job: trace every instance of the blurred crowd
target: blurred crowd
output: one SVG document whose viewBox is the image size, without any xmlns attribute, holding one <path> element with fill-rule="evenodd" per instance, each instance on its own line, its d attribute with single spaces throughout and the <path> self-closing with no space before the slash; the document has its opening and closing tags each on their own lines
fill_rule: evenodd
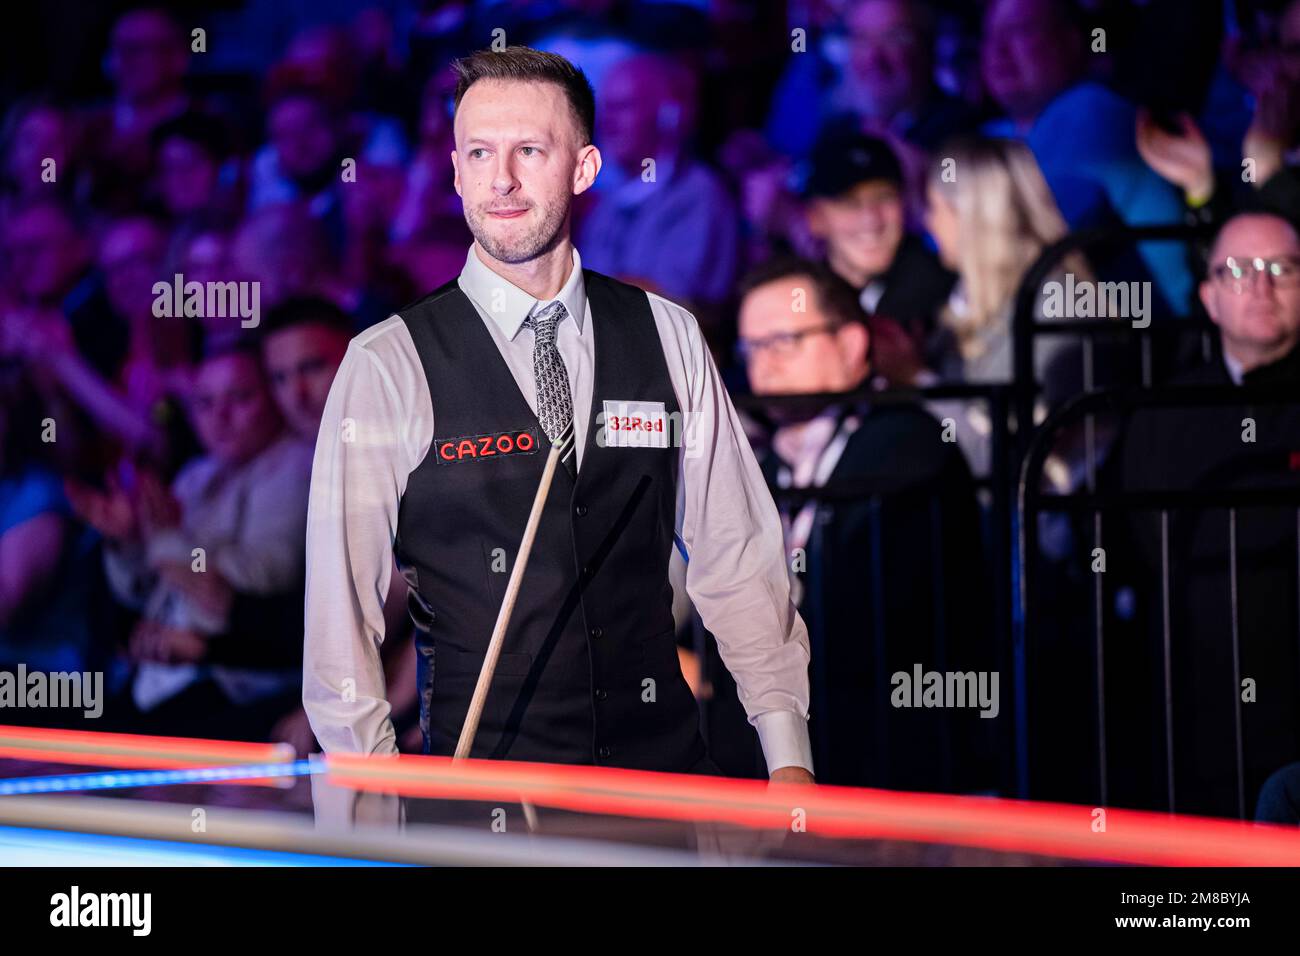
<svg viewBox="0 0 1300 956">
<path fill-rule="evenodd" d="M 1246 209 L 1230 249 L 1205 243 L 1120 243 L 1061 261 L 1053 280 L 1150 282 L 1153 321 L 1212 320 L 1222 331 L 1214 356 L 1179 357 L 1179 373 L 1213 361 L 1237 384 L 1254 374 L 1292 384 L 1300 322 L 1300 246 L 1289 223 L 1300 219 L 1300 3 L 1193 0 L 786 0 L 575 0 L 281 4 L 254 0 L 174 8 L 55 2 L 0 78 L 6 102 L 0 139 L 0 667 L 107 671 L 113 695 L 102 729 L 314 743 L 300 703 L 303 545 L 312 448 L 332 377 L 352 336 L 460 273 L 471 241 L 452 182 L 454 58 L 503 38 L 568 56 L 594 84 L 601 177 L 575 204 L 574 238 L 586 266 L 662 294 L 692 309 L 737 394 L 1011 383 L 1015 292 L 1039 254 L 1074 230 L 1125 225 L 1222 222 Z M 897 492 L 928 488 L 947 516 L 942 543 L 925 538 L 920 507 L 885 534 L 892 629 L 929 634 L 938 619 L 987 618 L 979 481 L 990 473 L 991 429 L 985 404 L 937 399 L 920 406 L 851 405 L 754 424 L 755 447 L 774 488 L 824 483 L 833 472 Z M 821 531 L 815 506 L 785 508 L 790 548 L 822 548 L 841 557 L 809 617 L 839 642 L 825 645 L 828 705 L 813 719 L 819 777 L 827 782 L 990 790 L 988 739 L 961 744 L 972 766 L 857 754 L 852 740 L 875 735 L 853 693 L 879 663 L 852 637 L 873 552 L 850 509 Z M 388 681 L 404 748 L 419 749 L 404 594 L 389 599 Z M 1082 388 L 1076 343 L 1044 336 L 1033 350 L 1043 412 Z M 83 66 L 61 71 L 55 18 L 81 17 Z M 951 661 L 996 666 L 991 624 L 951 651 Z M 741 774 L 754 744 L 718 739 L 714 748 Z M 1269 316 L 1240 312 L 1259 287 L 1274 295 Z M 1260 772 L 1299 757 L 1293 730 Z M 695 682 L 699 694 L 725 700 L 725 672 Z M 816 290 L 806 313 L 789 311 L 793 288 Z M 187 308 L 189 283 L 198 283 L 209 308 Z M 933 600 L 935 567 L 952 586 Z"/>
</svg>

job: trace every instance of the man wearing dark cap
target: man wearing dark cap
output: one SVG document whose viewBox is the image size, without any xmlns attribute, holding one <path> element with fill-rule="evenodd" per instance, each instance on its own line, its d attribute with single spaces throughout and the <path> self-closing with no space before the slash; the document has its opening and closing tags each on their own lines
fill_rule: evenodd
<svg viewBox="0 0 1300 956">
<path fill-rule="evenodd" d="M 858 291 L 860 303 L 872 320 L 878 370 L 890 378 L 908 379 L 904 371 L 894 367 L 891 358 L 899 352 L 891 347 L 904 333 L 917 343 L 927 338 L 935 317 L 950 293 L 956 277 L 944 268 L 920 237 L 907 232 L 902 169 L 896 156 L 883 140 L 857 133 L 834 134 L 819 141 L 812 154 L 803 188 L 809 230 L 823 242 L 828 266 Z"/>
</svg>

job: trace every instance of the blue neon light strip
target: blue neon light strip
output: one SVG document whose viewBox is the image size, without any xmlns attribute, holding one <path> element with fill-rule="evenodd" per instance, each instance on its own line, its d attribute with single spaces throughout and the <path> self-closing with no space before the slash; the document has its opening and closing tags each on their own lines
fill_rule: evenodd
<svg viewBox="0 0 1300 956">
<path fill-rule="evenodd" d="M 301 760 L 290 763 L 255 764 L 206 768 L 191 768 L 170 770 L 103 772 L 0 780 L 0 796 L 94 791 L 190 783 L 212 783 L 226 780 L 301 776 L 325 771 L 324 761 Z"/>
</svg>

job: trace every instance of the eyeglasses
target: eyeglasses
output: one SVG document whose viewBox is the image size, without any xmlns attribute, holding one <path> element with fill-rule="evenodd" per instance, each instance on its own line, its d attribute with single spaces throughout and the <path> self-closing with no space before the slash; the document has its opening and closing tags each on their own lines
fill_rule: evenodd
<svg viewBox="0 0 1300 956">
<path fill-rule="evenodd" d="M 744 363 L 749 363 L 759 351 L 770 349 L 772 354 L 783 358 L 792 356 L 798 349 L 803 339 L 807 336 L 832 332 L 836 327 L 828 323 L 791 332 L 785 332 L 754 339 L 740 339 L 736 344 L 735 350 L 737 358 Z"/>
<path fill-rule="evenodd" d="M 1266 275 L 1274 286 L 1281 288 L 1293 288 L 1300 285 L 1300 257 L 1285 257 L 1277 259 L 1266 259 L 1258 257 L 1247 259 L 1229 258 L 1209 271 L 1210 275 L 1220 284 L 1230 287 L 1235 294 L 1242 294 L 1248 285 Z"/>
</svg>

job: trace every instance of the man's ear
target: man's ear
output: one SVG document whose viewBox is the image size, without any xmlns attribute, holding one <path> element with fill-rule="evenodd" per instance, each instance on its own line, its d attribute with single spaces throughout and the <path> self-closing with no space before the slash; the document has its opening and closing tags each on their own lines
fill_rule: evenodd
<svg viewBox="0 0 1300 956">
<path fill-rule="evenodd" d="M 1217 309 L 1217 299 L 1214 293 L 1214 287 L 1211 281 L 1208 280 L 1201 282 L 1198 288 L 1198 293 L 1202 304 L 1210 318 L 1216 325 L 1218 324 Z"/>
<path fill-rule="evenodd" d="M 592 186 L 603 164 L 603 160 L 599 150 L 594 144 L 588 144 L 578 151 L 572 188 L 574 196 L 584 192 Z"/>
<path fill-rule="evenodd" d="M 804 205 L 804 217 L 810 232 L 815 238 L 824 239 L 827 231 L 826 217 L 821 203 L 817 199 L 812 199 Z"/>
<path fill-rule="evenodd" d="M 859 321 L 848 321 L 838 329 L 837 335 L 841 350 L 846 362 L 853 363 L 860 361 L 865 365 L 869 361 L 870 333 L 866 323 Z"/>
<path fill-rule="evenodd" d="M 458 196 L 462 196 L 458 162 L 458 153 L 454 149 L 450 154 L 450 158 L 453 168 L 453 185 Z"/>
</svg>

